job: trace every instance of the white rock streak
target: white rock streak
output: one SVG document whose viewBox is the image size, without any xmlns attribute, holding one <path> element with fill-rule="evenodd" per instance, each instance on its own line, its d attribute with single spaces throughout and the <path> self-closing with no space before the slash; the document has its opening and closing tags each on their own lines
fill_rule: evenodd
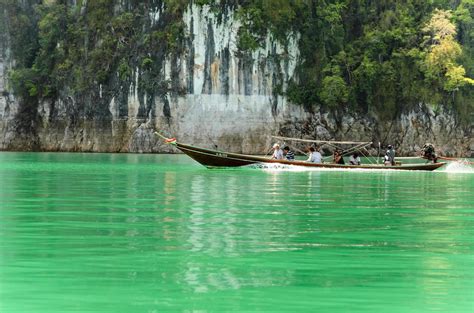
<svg viewBox="0 0 474 313">
<path fill-rule="evenodd" d="M 264 47 L 252 52 L 250 64 L 243 65 L 244 60 L 239 59 L 237 46 L 240 21 L 236 19 L 235 12 L 229 9 L 220 19 L 210 11 L 210 7 L 191 4 L 183 15 L 188 37 L 192 39 L 187 51 L 177 64 L 180 77 L 172 77 L 171 68 L 171 60 L 165 60 L 162 74 L 165 79 L 179 82 L 182 89 L 187 90 L 188 83 L 192 83 L 193 89 L 184 96 L 168 97 L 171 114 L 170 124 L 162 125 L 164 104 L 160 98 L 155 98 L 156 110 L 156 126 L 169 128 L 176 135 L 189 141 L 208 143 L 231 137 L 244 142 L 248 136 L 254 132 L 272 133 L 284 116 L 292 115 L 300 116 L 304 115 L 300 107 L 287 106 L 286 98 L 273 96 L 274 83 L 282 84 L 285 89 L 288 80 L 292 78 L 299 55 L 297 34 L 291 34 L 288 39 L 288 43 L 285 47 L 268 35 L 264 42 Z M 128 102 L 129 108 L 129 118 L 134 119 L 139 107 L 136 88 L 139 81 L 135 81 L 135 92 L 130 94 Z M 155 24 L 160 17 L 159 12 L 149 12 Z M 187 67 L 191 59 L 193 61 L 192 76 Z M 281 61 L 275 64 L 275 54 Z M 248 150 L 243 142 L 242 150 Z M 279 81 L 274 81 L 276 76 Z"/>
</svg>

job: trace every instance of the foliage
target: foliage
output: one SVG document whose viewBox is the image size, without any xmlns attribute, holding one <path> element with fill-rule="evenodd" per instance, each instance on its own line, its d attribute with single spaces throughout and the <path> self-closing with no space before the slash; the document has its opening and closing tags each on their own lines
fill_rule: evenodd
<svg viewBox="0 0 474 313">
<path fill-rule="evenodd" d="M 465 76 L 465 70 L 463 66 L 456 63 L 456 60 L 461 56 L 462 52 L 461 46 L 455 39 L 457 31 L 455 26 L 451 21 L 452 15 L 450 11 L 436 10 L 424 30 L 429 33 L 429 40 L 431 43 L 429 51 L 426 55 L 426 72 L 428 77 L 434 80 L 438 79 L 439 83 L 443 84 L 444 89 L 449 92 L 456 91 L 467 85 L 473 85 L 474 80 Z"/>
<path fill-rule="evenodd" d="M 60 91 L 66 88 L 78 96 L 90 94 L 98 91 L 100 84 L 106 84 L 118 77 L 119 83 L 132 80 L 135 68 L 140 68 L 145 74 L 145 79 L 159 80 L 148 85 L 147 92 L 158 93 L 163 90 L 159 71 L 164 55 L 178 53 L 182 50 L 185 30 L 181 15 L 187 5 L 187 1 L 175 0 L 165 0 L 164 6 L 160 3 L 143 4 L 136 2 L 129 2 L 129 10 L 117 11 L 114 0 L 97 0 L 81 3 L 77 6 L 71 5 L 69 0 L 46 1 L 41 4 L 32 0 L 24 2 L 9 0 L 0 0 L 0 9 L 6 16 L 6 30 L 11 35 L 12 48 L 16 66 L 10 73 L 10 80 L 15 93 L 19 97 L 24 99 L 34 97 L 38 99 L 57 98 Z M 163 23 L 155 25 L 150 19 L 148 10 L 159 10 Z"/>
<path fill-rule="evenodd" d="M 20 94 L 29 96 L 34 97 L 38 95 L 38 87 L 37 74 L 35 70 L 29 69 L 20 69 L 11 72 L 10 77 L 11 83 L 15 91 Z"/>
<path fill-rule="evenodd" d="M 284 93 L 292 102 L 310 108 L 321 108 L 339 112 L 348 110 L 371 113 L 388 120 L 420 103 L 427 103 L 437 107 L 453 108 L 466 120 L 474 109 L 473 97 L 474 57 L 474 0 L 380 0 L 376 1 L 362 0 L 195 0 L 194 4 L 205 6 L 223 18 L 229 9 L 234 10 L 241 25 L 238 35 L 238 49 L 243 53 L 253 51 L 264 45 L 267 35 L 285 45 L 291 35 L 298 34 L 300 55 L 295 77 L 287 82 L 280 82 L 274 92 Z M 163 75 L 164 59 L 176 59 L 186 51 L 185 41 L 189 40 L 182 15 L 189 4 L 187 0 L 122 1 L 119 7 L 116 0 L 79 1 L 76 7 L 70 1 L 0 0 L 0 12 L 4 12 L 6 19 L 0 26 L 8 30 L 16 66 L 10 74 L 11 83 L 17 95 L 26 99 L 57 98 L 65 88 L 79 97 L 97 93 L 101 85 L 128 86 L 137 82 L 140 90 L 150 95 L 163 95 L 170 92 L 177 92 L 176 86 Z M 149 12 L 159 12 L 160 19 L 155 20 Z"/>
<path fill-rule="evenodd" d="M 249 0 L 241 2 L 238 14 L 243 24 L 239 32 L 239 48 L 245 51 L 258 49 L 263 43 L 263 39 L 269 34 L 284 44 L 288 34 L 297 33 L 301 34 L 299 45 L 302 59 L 297 69 L 297 75 L 288 84 L 286 94 L 291 101 L 308 107 L 321 106 L 333 110 L 347 108 L 364 112 L 374 112 L 383 119 L 391 119 L 421 102 L 439 106 L 455 107 L 460 113 L 472 110 L 474 105 L 466 100 L 473 91 L 471 78 L 474 74 L 474 0 L 463 0 L 455 2 L 440 0 L 431 2 L 418 0 L 394 1 L 362 1 L 340 0 L 318 1 L 270 1 Z M 453 92 L 461 93 L 458 97 L 453 97 Z"/>
<path fill-rule="evenodd" d="M 269 33 L 273 35 L 278 41 L 286 42 L 288 33 L 294 26 L 298 24 L 298 18 L 297 14 L 303 7 L 305 1 L 299 0 L 295 1 L 279 0 L 265 1 L 267 0 L 256 0 L 252 1 L 243 1 L 237 10 L 237 18 L 243 23 L 239 30 L 239 39 L 238 46 L 241 51 L 252 51 L 262 46 L 264 40 Z"/>
<path fill-rule="evenodd" d="M 0 0 L 0 14 L 3 13 L 5 20 L 5 30 L 8 31 L 11 38 L 11 47 L 12 53 L 15 57 L 16 63 L 18 67 L 31 67 L 34 61 L 35 55 L 38 48 L 37 19 L 31 6 L 23 6 L 17 0 Z"/>
<path fill-rule="evenodd" d="M 447 79 L 445 83 L 444 88 L 448 91 L 454 91 L 468 84 L 473 85 L 474 85 L 474 80 L 467 77 L 465 77 L 465 69 L 461 66 L 450 65 L 447 69 L 445 75 Z"/>
<path fill-rule="evenodd" d="M 336 107 L 347 102 L 348 98 L 348 91 L 347 86 L 343 78 L 339 76 L 326 76 L 322 82 L 322 90 L 320 96 L 323 103 L 332 108 Z"/>
</svg>

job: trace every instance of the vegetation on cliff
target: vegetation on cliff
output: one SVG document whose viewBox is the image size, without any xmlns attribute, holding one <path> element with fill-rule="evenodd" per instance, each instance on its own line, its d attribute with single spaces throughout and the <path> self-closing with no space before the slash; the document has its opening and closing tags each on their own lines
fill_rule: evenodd
<svg viewBox="0 0 474 313">
<path fill-rule="evenodd" d="M 256 49 L 267 33 L 271 32 L 277 40 L 284 41 L 289 31 L 301 34 L 300 45 L 302 57 L 297 76 L 291 83 L 286 93 L 292 102 L 311 106 L 317 104 L 336 110 L 346 109 L 367 112 L 376 111 L 379 118 L 390 119 L 420 103 L 426 103 L 438 108 L 452 108 L 468 121 L 473 110 L 474 82 L 470 77 L 474 77 L 474 0 L 453 1 L 447 0 L 430 1 L 418 0 L 394 1 L 344 0 L 322 1 L 245 1 L 239 9 L 245 26 L 242 30 L 241 45 L 242 49 Z"/>
<path fill-rule="evenodd" d="M 301 61 L 297 68 L 297 73 L 286 90 L 274 90 L 285 94 L 294 103 L 304 105 L 309 109 L 319 106 L 335 111 L 375 112 L 380 119 L 391 119 L 420 103 L 427 103 L 437 108 L 450 108 L 467 122 L 473 109 L 474 82 L 470 77 L 474 77 L 474 0 L 406 0 L 402 1 L 384 0 L 299 0 L 295 1 L 277 0 L 195 0 L 194 4 L 210 6 L 212 12 L 224 19 L 227 10 L 232 9 L 241 21 L 238 46 L 242 53 L 257 49 L 269 33 L 276 40 L 285 43 L 290 33 L 298 33 Z M 160 76 L 164 56 L 174 55 L 176 59 L 182 53 L 187 31 L 181 16 L 190 3 L 184 0 L 122 1 L 120 5 L 113 0 L 77 1 L 76 6 L 67 0 L 44 1 L 36 0 L 0 0 L 1 12 L 5 12 L 1 26 L 9 30 L 11 50 L 16 64 L 9 76 L 14 92 L 23 100 L 23 111 L 33 114 L 39 100 L 56 100 L 62 92 L 83 99 L 82 113 L 87 117 L 106 114 L 111 96 L 126 98 L 129 84 L 133 81 L 136 68 L 141 74 L 138 83 L 142 97 L 162 96 L 169 92 L 184 93 L 178 86 Z M 99 84 L 109 86 L 111 90 L 99 90 L 104 102 L 91 101 L 91 90 L 97 93 Z M 144 105 L 138 115 L 147 116 L 153 108 Z M 150 12 L 157 12 L 161 17 L 157 20 L 150 18 Z M 121 109 L 121 115 L 127 116 L 126 106 Z"/>
</svg>

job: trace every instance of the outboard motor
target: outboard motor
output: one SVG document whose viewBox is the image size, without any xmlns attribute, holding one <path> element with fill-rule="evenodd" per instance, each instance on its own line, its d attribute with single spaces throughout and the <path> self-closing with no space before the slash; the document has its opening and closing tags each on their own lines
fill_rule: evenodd
<svg viewBox="0 0 474 313">
<path fill-rule="evenodd" d="M 437 155 L 436 155 L 434 146 L 430 143 L 427 143 L 423 146 L 422 151 L 422 157 L 431 161 L 433 161 L 433 163 L 436 163 L 437 161 Z"/>
</svg>

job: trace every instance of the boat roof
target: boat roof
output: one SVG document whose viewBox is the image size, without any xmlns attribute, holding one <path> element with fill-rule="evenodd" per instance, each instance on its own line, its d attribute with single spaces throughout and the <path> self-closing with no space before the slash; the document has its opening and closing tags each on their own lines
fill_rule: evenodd
<svg viewBox="0 0 474 313">
<path fill-rule="evenodd" d="M 368 145 L 373 143 L 370 141 L 365 142 L 359 141 L 339 141 L 321 140 L 305 139 L 288 137 L 278 136 L 271 136 L 272 138 L 284 140 L 288 140 L 305 142 L 318 143 L 324 143 L 339 144 L 343 144 L 362 145 Z"/>
</svg>

